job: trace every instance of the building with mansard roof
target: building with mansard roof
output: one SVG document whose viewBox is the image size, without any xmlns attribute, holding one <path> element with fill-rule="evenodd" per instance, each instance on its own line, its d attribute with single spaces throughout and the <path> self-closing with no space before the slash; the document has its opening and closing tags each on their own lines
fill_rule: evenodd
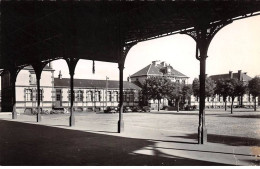
<svg viewBox="0 0 260 169">
<path fill-rule="evenodd" d="M 138 85 L 143 84 L 143 83 L 147 77 L 152 76 L 163 76 L 168 78 L 175 82 L 179 82 L 182 83 L 187 84 L 188 82 L 189 77 L 178 71 L 174 69 L 171 65 L 166 63 L 166 62 L 157 60 L 159 61 L 152 61 L 152 63 L 130 76 L 131 82 L 132 82 Z"/>
<path fill-rule="evenodd" d="M 77 110 L 83 111 L 103 110 L 106 106 L 110 106 L 117 107 L 119 103 L 119 81 L 111 80 L 107 79 L 107 80 L 78 79 L 74 79 L 74 92 L 75 96 L 74 107 Z M 50 110 L 54 108 L 69 108 L 70 104 L 70 78 L 62 78 L 61 71 L 56 79 L 54 76 L 54 70 L 50 64 L 46 65 L 42 72 L 41 76 L 40 87 L 40 105 L 42 110 Z M 17 112 L 24 113 L 24 112 L 29 113 L 36 109 L 37 105 L 37 93 L 36 76 L 34 71 L 31 66 L 27 66 L 20 71 L 17 77 L 16 84 L 16 108 Z M 137 106 L 139 103 L 139 95 L 141 88 L 134 84 L 128 81 L 124 81 L 123 95 L 124 99 L 124 106 Z M 11 102 L 11 95 L 10 76 L 8 72 L 3 72 L 1 80 L 2 98 L 1 107 L 2 105 L 2 111 L 12 111 Z"/>
<path fill-rule="evenodd" d="M 132 83 L 133 83 L 141 87 L 144 82 L 148 77 L 155 76 L 160 76 L 169 78 L 172 82 L 176 82 L 180 83 L 187 84 L 188 82 L 189 77 L 178 71 L 174 69 L 171 65 L 166 63 L 165 61 L 161 61 L 157 60 L 158 61 L 151 61 L 153 62 L 142 69 L 138 71 L 129 77 Z M 158 108 L 158 100 L 149 100 L 148 102 L 150 107 L 153 109 L 157 110 Z M 165 98 L 161 100 L 159 105 L 160 107 L 161 108 L 165 106 L 168 106 L 168 100 Z"/>
</svg>

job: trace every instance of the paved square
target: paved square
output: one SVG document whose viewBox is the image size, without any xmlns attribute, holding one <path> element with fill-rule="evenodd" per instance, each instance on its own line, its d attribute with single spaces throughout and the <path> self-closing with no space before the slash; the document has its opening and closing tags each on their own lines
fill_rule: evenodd
<svg viewBox="0 0 260 169">
<path fill-rule="evenodd" d="M 114 114 L 108 114 L 92 112 L 76 112 L 75 115 L 76 122 L 74 127 L 69 127 L 69 114 L 55 115 L 43 115 L 41 123 L 36 123 L 36 116 L 24 115 L 19 115 L 17 120 L 11 120 L 11 114 L 0 114 L 0 130 L 1 135 L 0 150 L 1 152 L 0 165 L 260 165 L 260 111 L 254 112 L 250 109 L 235 109 L 234 113 L 230 115 L 230 111 L 216 110 L 206 110 L 206 125 L 208 133 L 208 143 L 201 145 L 197 145 L 198 111 L 191 111 L 173 112 L 167 111 L 144 113 L 123 113 L 125 131 L 122 133 L 117 133 L 117 129 L 118 113 Z"/>
</svg>

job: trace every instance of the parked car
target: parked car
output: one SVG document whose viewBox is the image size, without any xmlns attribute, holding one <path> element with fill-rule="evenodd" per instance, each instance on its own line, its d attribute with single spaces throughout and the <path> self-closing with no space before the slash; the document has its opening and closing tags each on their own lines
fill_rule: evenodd
<svg viewBox="0 0 260 169">
<path fill-rule="evenodd" d="M 131 112 L 133 111 L 129 108 L 131 107 L 123 107 L 123 112 Z"/>
<path fill-rule="evenodd" d="M 185 110 L 192 111 L 192 110 L 196 110 L 197 106 L 196 105 L 192 106 L 191 105 L 187 105 L 185 108 Z"/>
<path fill-rule="evenodd" d="M 132 112 L 142 112 L 142 109 L 139 107 L 137 106 L 132 108 Z"/>
<path fill-rule="evenodd" d="M 165 106 L 160 110 L 170 111 L 177 110 L 177 108 L 172 106 Z"/>
<path fill-rule="evenodd" d="M 116 113 L 116 109 L 113 107 L 107 107 L 104 111 L 104 113 Z"/>
<path fill-rule="evenodd" d="M 148 106 L 144 106 L 143 108 L 142 106 L 142 111 L 146 112 L 150 112 L 151 110 L 152 109 Z"/>
</svg>

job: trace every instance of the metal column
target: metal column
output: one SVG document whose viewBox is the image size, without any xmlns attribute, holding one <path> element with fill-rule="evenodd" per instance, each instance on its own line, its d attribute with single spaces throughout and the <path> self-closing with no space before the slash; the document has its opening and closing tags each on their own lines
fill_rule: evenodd
<svg viewBox="0 0 260 169">
<path fill-rule="evenodd" d="M 41 114 L 40 107 L 40 100 L 41 102 L 40 97 L 40 81 L 41 77 L 40 76 L 42 75 L 39 74 L 38 76 L 36 73 L 37 79 L 37 122 L 41 122 L 41 116 L 40 112 Z"/>
<path fill-rule="evenodd" d="M 65 59 L 67 63 L 69 68 L 70 78 L 70 95 L 71 93 L 70 100 L 70 118 L 69 125 L 71 126 L 75 126 L 75 118 L 73 110 L 74 98 L 74 74 L 76 65 L 79 59 L 75 58 L 67 58 Z"/>
<path fill-rule="evenodd" d="M 123 114 L 122 115 L 123 111 L 123 73 L 124 65 L 123 63 L 119 63 L 119 114 L 118 129 L 118 133 L 120 133 L 124 131 L 124 127 Z"/>
</svg>

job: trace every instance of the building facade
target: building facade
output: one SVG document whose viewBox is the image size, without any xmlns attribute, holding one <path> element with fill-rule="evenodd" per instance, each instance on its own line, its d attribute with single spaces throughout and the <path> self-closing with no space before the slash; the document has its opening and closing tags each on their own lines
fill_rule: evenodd
<svg viewBox="0 0 260 169">
<path fill-rule="evenodd" d="M 119 102 L 119 82 L 111 80 L 102 80 L 80 79 L 74 79 L 74 109 L 79 111 L 83 111 L 104 110 L 108 106 L 118 107 Z M 40 106 L 42 110 L 51 110 L 57 108 L 64 108 L 68 109 L 70 106 L 70 78 L 62 78 L 61 71 L 58 78 L 54 77 L 54 70 L 49 63 L 43 70 L 41 75 L 40 88 Z M 34 71 L 32 67 L 28 66 L 20 71 L 16 81 L 16 111 L 20 113 L 30 113 L 37 108 L 37 93 L 36 76 Z M 124 106 L 137 106 L 139 103 L 139 96 L 141 88 L 134 84 L 126 81 L 124 83 Z M 8 72 L 2 73 L 2 111 L 12 111 L 11 91 L 10 80 L 10 76 Z"/>
<path fill-rule="evenodd" d="M 252 78 L 249 76 L 248 76 L 246 72 L 243 72 L 240 70 L 239 69 L 237 73 L 233 73 L 232 71 L 228 71 L 230 72 L 226 74 L 223 74 L 213 75 L 209 77 L 216 82 L 220 79 L 230 79 L 235 78 L 241 81 L 243 81 L 244 84 L 248 84 L 248 83 Z M 243 97 L 236 97 L 234 100 L 233 106 L 238 107 L 244 106 L 245 107 L 253 107 L 254 105 L 254 100 L 251 94 L 244 94 Z M 220 95 L 216 95 L 213 97 L 207 97 L 205 100 L 205 107 L 208 108 L 224 108 L 225 104 L 224 100 L 223 102 L 223 97 L 219 96 Z M 191 96 L 191 101 L 190 101 L 192 106 L 195 105 L 198 107 L 199 107 L 199 98 L 194 96 Z M 231 97 L 227 97 L 227 107 L 230 107 L 232 103 L 232 101 Z M 257 99 L 257 104 L 258 102 L 258 96 Z"/>
<path fill-rule="evenodd" d="M 131 81 L 131 82 L 141 87 L 144 83 L 147 78 L 153 76 L 160 76 L 169 78 L 172 82 L 182 83 L 184 84 L 188 84 L 188 81 L 189 77 L 178 71 L 174 69 L 173 68 L 169 63 L 168 65 L 165 61 L 161 61 L 157 60 L 159 61 L 152 61 L 152 63 L 140 70 L 135 73 L 129 77 Z M 158 100 L 149 100 L 148 103 L 151 108 L 157 110 L 158 108 Z M 167 99 L 161 99 L 160 104 L 159 103 L 160 108 L 163 108 L 164 106 L 168 106 L 168 102 L 169 103 Z"/>
</svg>

